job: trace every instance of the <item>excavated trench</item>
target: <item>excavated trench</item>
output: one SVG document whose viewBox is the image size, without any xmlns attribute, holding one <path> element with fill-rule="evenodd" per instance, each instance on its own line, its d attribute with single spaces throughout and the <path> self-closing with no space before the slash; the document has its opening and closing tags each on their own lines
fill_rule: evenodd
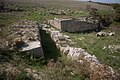
<svg viewBox="0 0 120 80">
<path fill-rule="evenodd" d="M 41 41 L 44 54 L 45 61 L 46 60 L 54 59 L 55 61 L 59 58 L 57 57 L 60 57 L 60 52 L 57 48 L 54 41 L 52 40 L 49 33 L 45 33 L 47 32 L 45 30 L 41 30 L 40 32 L 41 36 Z"/>
</svg>

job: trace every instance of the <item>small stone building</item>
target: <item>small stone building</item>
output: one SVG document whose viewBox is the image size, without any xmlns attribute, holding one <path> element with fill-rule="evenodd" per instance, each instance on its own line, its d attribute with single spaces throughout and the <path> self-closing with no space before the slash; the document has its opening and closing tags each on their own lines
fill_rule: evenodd
<svg viewBox="0 0 120 80">
<path fill-rule="evenodd" d="M 97 29 L 98 27 L 98 20 L 96 20 L 85 18 L 73 19 L 69 18 L 71 19 L 59 19 L 49 20 L 48 23 L 52 26 L 62 31 L 73 32 L 79 32 L 84 31 Z"/>
</svg>

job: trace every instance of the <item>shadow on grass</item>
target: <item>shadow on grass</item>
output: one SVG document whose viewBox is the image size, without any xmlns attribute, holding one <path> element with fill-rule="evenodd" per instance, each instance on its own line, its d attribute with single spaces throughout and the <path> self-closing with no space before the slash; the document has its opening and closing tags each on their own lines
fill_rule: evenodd
<svg viewBox="0 0 120 80">
<path fill-rule="evenodd" d="M 54 41 L 52 40 L 49 33 L 46 33 L 46 31 L 42 30 L 40 32 L 41 37 L 41 41 L 43 49 L 45 60 L 46 60 L 54 59 L 55 61 L 59 58 L 57 57 L 60 57 L 60 52 L 57 48 Z"/>
</svg>

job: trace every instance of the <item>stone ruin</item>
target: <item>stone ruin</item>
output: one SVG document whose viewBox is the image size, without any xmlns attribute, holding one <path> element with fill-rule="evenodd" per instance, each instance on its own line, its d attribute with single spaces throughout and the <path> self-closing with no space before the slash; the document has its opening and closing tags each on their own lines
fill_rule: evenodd
<svg viewBox="0 0 120 80">
<path fill-rule="evenodd" d="M 36 22 L 28 21 L 26 20 L 22 20 L 24 21 L 20 21 L 14 24 L 13 23 L 12 29 L 13 27 L 13 31 L 9 37 L 10 37 L 14 38 L 13 43 L 11 46 L 13 46 L 13 47 L 18 49 L 22 52 L 28 52 L 35 56 L 39 57 L 43 57 L 44 56 L 43 54 L 43 50 L 41 44 L 40 31 L 40 27 L 38 23 Z"/>
<path fill-rule="evenodd" d="M 104 77 L 109 77 L 106 79 L 110 80 L 114 79 L 115 80 L 119 80 L 118 77 L 120 76 L 114 69 L 109 66 L 105 66 L 104 64 L 101 64 L 95 56 L 90 54 L 84 50 L 84 49 L 71 46 L 71 42 L 72 44 L 73 42 L 69 36 L 63 34 L 59 31 L 52 27 L 49 26 L 51 25 L 43 24 L 43 28 L 42 29 L 51 34 L 51 37 L 56 44 L 57 47 L 60 51 L 62 53 L 67 56 L 67 57 L 76 61 L 81 64 L 85 61 L 87 61 L 89 64 L 90 71 L 92 71 L 96 76 L 96 74 L 101 75 Z M 20 48 L 20 51 L 26 52 L 30 52 L 32 54 L 36 56 L 45 56 L 43 55 L 43 51 L 42 49 L 40 36 L 39 32 L 40 30 L 40 26 L 34 22 L 34 23 L 30 21 L 18 21 L 20 22 L 16 23 L 12 26 L 13 30 L 13 31 L 10 36 L 14 38 L 14 41 L 13 46 L 17 46 L 15 47 Z M 17 44 L 22 44 L 18 46 L 17 45 Z"/>
<path fill-rule="evenodd" d="M 85 51 L 84 49 L 71 46 L 70 43 L 72 43 L 72 41 L 69 36 L 65 35 L 59 31 L 52 27 L 49 27 L 49 24 L 47 28 L 46 25 L 47 27 L 46 23 L 43 27 L 43 31 L 44 29 L 45 31 L 50 33 L 51 35 L 51 37 L 56 44 L 57 47 L 60 51 L 62 53 L 68 57 L 69 58 L 75 60 L 79 63 L 81 64 L 85 61 L 87 61 L 89 63 L 90 71 L 92 71 L 94 76 L 94 74 L 101 76 L 106 79 L 109 80 L 119 80 L 120 76 L 114 69 L 109 66 L 107 66 L 103 64 L 102 64 L 98 61 L 97 57 L 94 56 L 96 55 L 92 55 Z M 92 76 L 90 77 L 93 78 Z M 95 79 L 91 79 L 93 80 Z"/>
<path fill-rule="evenodd" d="M 85 18 L 73 19 L 74 18 L 66 19 L 59 19 L 49 20 L 48 23 L 52 26 L 62 31 L 73 32 L 80 32 L 85 31 L 98 29 L 99 27 L 99 25 L 98 20 L 95 20 L 91 18 L 87 18 L 83 17 Z"/>
</svg>

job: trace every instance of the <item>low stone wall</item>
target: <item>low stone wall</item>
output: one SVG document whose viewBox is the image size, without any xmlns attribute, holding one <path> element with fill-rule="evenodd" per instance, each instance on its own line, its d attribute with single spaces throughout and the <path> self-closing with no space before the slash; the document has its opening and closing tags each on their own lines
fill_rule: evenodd
<svg viewBox="0 0 120 80">
<path fill-rule="evenodd" d="M 48 21 L 49 24 L 54 27 L 62 31 L 73 32 L 78 32 L 82 31 L 93 30 L 98 28 L 98 23 L 94 22 L 95 21 L 92 22 L 88 21 L 84 21 L 77 19 L 54 19 L 56 20 L 52 20 Z"/>
<path fill-rule="evenodd" d="M 62 30 L 61 27 L 61 21 L 57 20 L 49 20 L 48 23 L 52 26 L 60 30 Z"/>
<path fill-rule="evenodd" d="M 105 66 L 105 65 L 100 63 L 95 56 L 90 54 L 84 50 L 85 49 L 75 47 L 71 47 L 69 43 L 73 42 L 72 41 L 69 36 L 65 35 L 64 35 L 58 31 L 53 28 L 44 28 L 43 26 L 43 28 L 45 31 L 50 33 L 51 34 L 51 38 L 55 41 L 57 48 L 64 54 L 70 58 L 74 60 L 75 60 L 81 64 L 85 61 L 82 60 L 84 60 L 88 62 L 90 66 L 89 66 L 92 72 L 96 73 L 97 72 L 101 75 L 105 77 L 106 80 L 106 78 L 109 80 L 113 80 L 111 79 L 115 80 L 119 80 L 116 78 L 120 75 L 117 73 L 116 72 L 116 71 L 109 66 Z M 108 76 L 110 78 L 107 78 Z"/>
</svg>

